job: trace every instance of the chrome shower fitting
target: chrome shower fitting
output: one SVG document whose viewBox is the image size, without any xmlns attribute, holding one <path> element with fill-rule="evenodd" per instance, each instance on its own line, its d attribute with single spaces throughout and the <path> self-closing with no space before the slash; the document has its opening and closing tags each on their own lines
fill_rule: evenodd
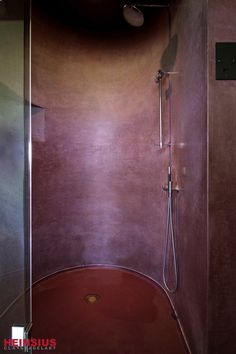
<svg viewBox="0 0 236 354">
<path fill-rule="evenodd" d="M 180 73 L 178 72 L 163 71 L 161 68 L 156 75 L 154 80 L 155 80 L 156 83 L 160 83 L 158 82 L 164 78 L 164 76 L 169 75 L 175 75 Z"/>
<path fill-rule="evenodd" d="M 159 83 L 159 134 L 160 144 L 159 142 L 160 149 L 163 149 L 163 118 L 162 120 L 163 112 L 163 86 L 162 82 L 165 76 L 168 75 L 172 75 L 180 73 L 178 72 L 166 72 L 161 69 L 160 69 L 155 77 L 155 81 L 158 85 Z M 169 146 L 171 146 L 170 143 Z"/>
<path fill-rule="evenodd" d="M 169 4 L 148 4 L 136 3 L 134 4 L 133 5 L 133 6 L 140 7 L 155 8 L 164 8 L 169 7 Z"/>
<path fill-rule="evenodd" d="M 126 21 L 131 25 L 135 27 L 140 27 L 143 25 L 144 21 L 144 16 L 142 12 L 139 8 L 165 8 L 169 7 L 169 4 L 162 5 L 154 4 L 149 4 L 135 3 L 133 4 L 125 4 L 123 7 L 123 15 Z"/>
<path fill-rule="evenodd" d="M 162 105 L 163 99 L 163 93 L 162 80 L 165 74 L 164 71 L 163 71 L 160 69 L 155 79 L 155 82 L 159 84 L 159 133 L 160 145 L 160 149 L 164 148 L 163 147 L 163 128 L 162 124 L 163 120 L 162 119 L 163 109 Z"/>
<path fill-rule="evenodd" d="M 159 81 L 162 80 L 166 73 L 162 70 L 160 69 L 155 77 L 155 82 L 157 83 L 161 82 Z"/>
<path fill-rule="evenodd" d="M 167 215 L 166 222 L 165 241 L 164 251 L 163 272 L 163 282 L 165 287 L 167 291 L 171 293 L 175 293 L 178 287 L 178 275 L 177 260 L 176 251 L 175 236 L 174 231 L 173 218 L 172 213 L 173 215 L 172 204 L 172 190 L 173 192 L 172 183 L 172 175 L 171 166 L 169 166 L 168 169 L 168 184 L 167 189 L 166 189 L 168 193 L 167 206 Z M 168 247 L 170 243 L 172 246 L 172 250 L 174 273 L 174 284 L 171 288 L 168 284 L 167 277 L 166 272 L 167 274 L 167 267 Z"/>
</svg>

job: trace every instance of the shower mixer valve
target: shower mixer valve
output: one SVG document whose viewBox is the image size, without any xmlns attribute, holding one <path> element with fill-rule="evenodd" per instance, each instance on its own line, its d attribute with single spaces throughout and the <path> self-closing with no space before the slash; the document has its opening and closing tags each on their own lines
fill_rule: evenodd
<svg viewBox="0 0 236 354">
<path fill-rule="evenodd" d="M 162 188 L 163 190 L 168 192 L 168 193 L 170 196 L 172 191 L 179 192 L 180 190 L 180 189 L 177 184 L 174 188 L 173 186 L 172 175 L 171 168 L 169 165 L 168 170 L 168 182 L 166 186 L 162 186 Z"/>
</svg>

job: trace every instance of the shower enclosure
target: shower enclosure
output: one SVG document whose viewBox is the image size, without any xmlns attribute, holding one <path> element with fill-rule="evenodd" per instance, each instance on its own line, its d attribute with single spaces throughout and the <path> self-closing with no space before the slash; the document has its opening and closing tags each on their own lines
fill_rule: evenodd
<svg viewBox="0 0 236 354">
<path fill-rule="evenodd" d="M 207 79 L 206 66 L 206 1 L 172 1 L 169 8 L 142 8 L 145 18 L 143 27 L 131 27 L 122 17 L 123 4 L 119 1 L 92 3 L 85 1 L 76 2 L 71 0 L 66 7 L 62 1 L 51 7 L 45 2 L 33 2 L 32 21 L 32 102 L 37 112 L 32 116 L 33 132 L 33 276 L 36 281 L 59 271 L 82 266 L 118 266 L 138 272 L 154 279 L 163 286 L 163 268 L 167 211 L 167 174 L 170 163 L 170 141 L 171 145 L 171 171 L 173 187 L 179 186 L 180 191 L 172 194 L 173 227 L 175 234 L 179 280 L 178 289 L 171 298 L 192 351 L 198 354 L 204 353 L 206 342 L 205 336 L 207 305 L 207 119 L 206 111 L 207 93 L 205 84 Z M 162 148 L 160 148 L 159 108 L 159 88 L 155 80 L 159 69 L 177 74 L 166 76 L 163 81 L 162 124 Z M 175 285 L 173 257 L 169 248 L 166 260 L 166 273 L 169 290 L 174 290 Z"/>
<path fill-rule="evenodd" d="M 0 94 L 1 176 L 0 207 L 1 229 L 0 280 L 1 300 L 0 327 L 1 339 L 10 338 L 12 325 L 23 328 L 26 337 L 32 321 L 31 300 L 31 255 L 34 290 L 32 334 L 45 337 L 48 333 L 60 342 L 63 354 L 71 353 L 68 341 L 88 336 L 83 348 L 88 344 L 95 351 L 94 339 L 106 346 L 106 333 L 116 346 L 109 351 L 114 354 L 125 348 L 127 353 L 138 354 L 137 349 L 155 342 L 162 333 L 162 309 L 166 308 L 172 329 L 180 323 L 192 354 L 235 354 L 235 301 L 236 285 L 235 234 L 236 170 L 233 163 L 235 156 L 235 81 L 215 80 L 215 42 L 235 42 L 235 20 L 236 6 L 234 0 L 200 0 L 144 1 L 140 4 L 118 0 L 72 0 L 62 1 L 32 0 L 32 57 L 29 56 L 29 5 L 27 1 L 2 0 L 0 4 Z M 137 339 L 132 348 L 127 346 L 124 328 L 131 328 Z M 32 168 L 33 194 L 31 199 L 31 160 L 30 107 L 32 107 Z M 161 354 L 175 354 L 170 337 L 168 346 L 161 349 Z M 105 337 L 97 337 L 95 328 L 100 315 L 105 324 L 98 329 Z M 82 344 L 77 339 L 73 346 L 78 354 Z M 32 64 L 32 90 L 30 89 L 29 70 Z M 123 313 L 128 327 L 123 327 L 120 321 Z M 34 234 L 31 253 L 31 226 Z M 149 352 L 157 354 L 153 343 Z M 158 72 L 162 81 L 155 82 Z M 59 318 L 59 306 L 64 316 Z M 176 331 L 177 343 L 182 343 Z M 31 221 L 31 200 L 33 204 Z M 165 285 L 170 291 L 164 292 Z"/>
</svg>

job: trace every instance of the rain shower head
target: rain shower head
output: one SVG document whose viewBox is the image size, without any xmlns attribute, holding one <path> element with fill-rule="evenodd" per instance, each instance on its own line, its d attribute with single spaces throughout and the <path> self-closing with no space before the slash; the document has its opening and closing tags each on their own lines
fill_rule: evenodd
<svg viewBox="0 0 236 354">
<path fill-rule="evenodd" d="M 126 21 L 132 26 L 136 27 L 140 27 L 143 25 L 144 21 L 144 16 L 141 10 L 136 7 L 136 5 L 129 5 L 125 4 L 123 8 L 123 15 Z"/>
<path fill-rule="evenodd" d="M 152 4 L 125 4 L 123 7 L 123 15 L 127 23 L 128 23 L 132 26 L 137 27 L 141 27 L 144 23 L 144 17 L 143 12 L 139 9 L 140 7 L 153 8 L 158 8 L 169 7 L 169 4 L 162 5 Z"/>
</svg>

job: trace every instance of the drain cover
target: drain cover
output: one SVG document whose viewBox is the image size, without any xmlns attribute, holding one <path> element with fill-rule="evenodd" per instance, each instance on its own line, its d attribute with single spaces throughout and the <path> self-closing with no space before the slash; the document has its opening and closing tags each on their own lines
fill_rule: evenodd
<svg viewBox="0 0 236 354">
<path fill-rule="evenodd" d="M 101 297 L 100 295 L 96 294 L 89 294 L 85 296 L 84 299 L 87 304 L 94 304 L 100 301 Z"/>
</svg>

